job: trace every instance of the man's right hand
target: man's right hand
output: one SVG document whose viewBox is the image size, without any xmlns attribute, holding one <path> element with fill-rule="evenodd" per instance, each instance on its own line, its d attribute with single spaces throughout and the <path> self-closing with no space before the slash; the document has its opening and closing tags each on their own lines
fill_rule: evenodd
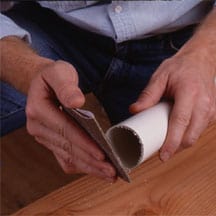
<svg viewBox="0 0 216 216">
<path fill-rule="evenodd" d="M 52 151 L 62 168 L 67 173 L 78 173 L 76 172 L 86 173 L 107 179 L 109 181 L 114 181 L 115 175 L 115 169 L 108 163 L 104 161 L 105 157 L 94 141 L 70 118 L 58 107 L 57 103 L 58 101 L 67 108 L 77 108 L 82 106 L 85 102 L 85 98 L 78 86 L 78 77 L 75 68 L 69 63 L 62 61 L 57 61 L 49 64 L 40 69 L 40 70 L 32 81 L 29 89 L 26 109 L 27 121 L 27 129 L 30 134 L 35 137 L 36 140 Z"/>
<path fill-rule="evenodd" d="M 84 96 L 78 86 L 78 76 L 74 67 L 69 63 L 62 61 L 54 61 L 40 56 L 36 53 L 24 42 L 20 38 L 13 36 L 8 36 L 0 40 L 1 56 L 1 61 L 0 74 L 2 80 L 9 83 L 19 90 L 28 95 L 26 111 L 27 117 L 27 128 L 29 133 L 34 136 L 37 141 L 52 151 L 57 159 L 63 170 L 67 173 L 78 173 L 76 172 L 86 173 L 101 177 L 111 181 L 115 180 L 115 169 L 108 163 L 104 161 L 104 155 L 93 140 L 70 118 L 57 106 L 59 102 L 67 108 L 77 108 L 82 106 L 85 100 Z"/>
</svg>

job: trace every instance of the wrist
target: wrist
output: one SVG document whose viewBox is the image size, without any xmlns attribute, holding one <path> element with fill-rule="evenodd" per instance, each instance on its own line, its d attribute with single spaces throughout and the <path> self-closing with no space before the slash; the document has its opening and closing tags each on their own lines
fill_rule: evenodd
<svg viewBox="0 0 216 216">
<path fill-rule="evenodd" d="M 176 54 L 175 56 L 178 57 L 186 59 L 193 64 L 197 65 L 198 64 L 203 64 L 209 67 L 206 68 L 211 68 L 211 70 L 209 71 L 205 71 L 205 73 L 210 71 L 211 75 L 216 76 L 216 54 L 215 56 L 216 51 L 216 47 L 213 43 L 212 46 L 208 40 L 207 42 L 204 38 L 202 41 L 202 38 L 191 38 Z M 202 43 L 200 42 L 201 40 L 202 42 Z"/>
<path fill-rule="evenodd" d="M 28 46 L 28 44 L 23 41 L 19 38 L 12 36 L 6 37 L 0 40 L 1 52 L 1 79 L 9 83 L 19 90 L 26 94 L 30 85 L 31 81 L 42 68 L 54 62 L 55 61 L 40 56 L 33 50 Z"/>
<path fill-rule="evenodd" d="M 187 54 L 186 55 L 195 57 L 196 58 L 196 62 L 199 63 L 199 61 L 203 62 L 208 66 L 212 67 L 214 71 L 214 76 L 216 76 L 216 54 L 215 56 L 216 50 L 216 36 L 215 38 L 216 32 L 215 26 L 216 22 L 216 8 L 215 6 L 212 10 L 199 26 L 196 31 L 192 38 L 187 42 L 185 44 L 179 51 L 177 55 Z"/>
</svg>

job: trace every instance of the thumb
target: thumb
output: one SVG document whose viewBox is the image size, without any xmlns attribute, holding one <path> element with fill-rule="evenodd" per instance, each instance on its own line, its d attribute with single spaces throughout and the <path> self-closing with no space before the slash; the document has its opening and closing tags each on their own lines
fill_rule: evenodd
<svg viewBox="0 0 216 216">
<path fill-rule="evenodd" d="M 153 106 L 159 102 L 166 88 L 167 80 L 167 78 L 160 76 L 155 76 L 153 75 L 148 84 L 146 88 L 142 91 L 137 100 L 137 101 L 130 106 L 129 109 L 131 113 L 137 113 L 152 106 Z"/>
<path fill-rule="evenodd" d="M 56 95 L 58 99 L 62 104 L 63 105 L 68 108 L 78 108 L 82 106 L 85 102 L 85 98 L 82 92 L 78 86 L 78 76 L 76 71 L 74 67 L 70 64 L 66 62 L 62 61 L 56 61 L 53 66 L 52 66 L 42 73 L 42 77 L 47 84 L 52 88 Z"/>
</svg>

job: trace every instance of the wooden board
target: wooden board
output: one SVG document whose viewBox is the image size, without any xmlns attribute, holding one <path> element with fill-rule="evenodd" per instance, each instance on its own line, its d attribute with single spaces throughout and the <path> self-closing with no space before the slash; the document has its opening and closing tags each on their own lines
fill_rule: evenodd
<svg viewBox="0 0 216 216">
<path fill-rule="evenodd" d="M 0 215 L 8 215 L 44 196 L 64 185 L 69 183 L 75 179 L 79 178 L 79 175 L 66 175 L 60 168 L 51 152 L 46 149 L 41 145 L 35 142 L 31 136 L 27 134 L 25 128 L 22 128 L 1 139 L 1 211 Z"/>
<path fill-rule="evenodd" d="M 88 176 L 83 177 L 61 188 L 42 198 L 14 214 L 15 216 L 22 215 L 28 216 L 33 215 L 41 216 L 50 215 L 55 215 L 59 216 L 66 215 L 101 215 L 111 215 L 115 216 L 126 215 L 140 216 L 145 215 L 192 215 L 196 216 L 207 215 L 216 216 L 216 125 L 212 125 L 204 133 L 195 146 L 180 153 L 164 164 L 159 160 L 157 155 L 153 157 L 134 170 L 131 174 L 132 180 L 130 184 L 119 180 L 114 184 L 110 184 L 96 178 Z"/>
</svg>

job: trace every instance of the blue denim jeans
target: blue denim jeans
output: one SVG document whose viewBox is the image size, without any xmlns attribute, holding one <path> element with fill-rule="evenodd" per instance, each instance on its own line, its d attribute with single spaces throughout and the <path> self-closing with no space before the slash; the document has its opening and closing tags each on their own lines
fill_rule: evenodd
<svg viewBox="0 0 216 216">
<path fill-rule="evenodd" d="M 135 101 L 141 91 L 147 84 L 152 75 L 162 61 L 174 55 L 179 48 L 190 38 L 193 32 L 193 28 L 187 28 L 176 32 L 164 34 L 144 39 L 129 41 L 117 44 L 110 38 L 86 31 L 62 19 L 52 11 L 48 9 L 40 7 L 37 3 L 26 1 L 16 6 L 5 14 L 10 17 L 19 25 L 30 32 L 32 37 L 32 48 L 36 50 L 39 55 L 55 60 L 59 59 L 70 62 L 77 69 L 79 76 L 79 85 L 84 93 L 92 92 L 99 100 L 106 111 L 113 125 L 127 118 L 131 115 L 128 110 L 129 105 Z M 25 124 L 25 108 L 26 96 L 21 94 L 11 86 L 2 82 L 1 85 L 1 136 Z"/>
</svg>

